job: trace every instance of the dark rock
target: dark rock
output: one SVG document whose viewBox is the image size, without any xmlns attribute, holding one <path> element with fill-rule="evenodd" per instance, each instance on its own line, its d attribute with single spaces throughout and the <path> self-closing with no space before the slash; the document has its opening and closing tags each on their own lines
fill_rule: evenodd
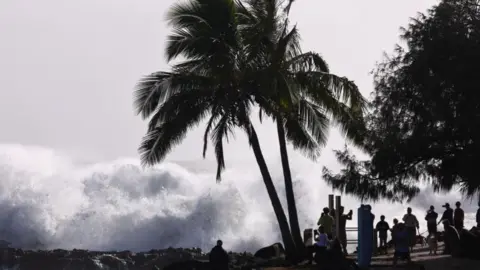
<svg viewBox="0 0 480 270">
<path fill-rule="evenodd" d="M 266 259 L 266 260 L 285 256 L 285 250 L 282 244 L 280 243 L 275 243 L 275 244 L 262 248 L 255 252 L 254 256 L 258 258 Z"/>
<path fill-rule="evenodd" d="M 11 244 L 11 242 L 3 240 L 0 240 L 0 248 L 9 248 Z"/>
<path fill-rule="evenodd" d="M 100 257 L 99 260 L 102 264 L 107 266 L 111 269 L 124 269 L 126 265 L 122 260 L 112 255 L 104 255 Z"/>
<path fill-rule="evenodd" d="M 207 262 L 203 262 L 195 260 L 190 260 L 186 261 L 182 261 L 173 263 L 163 268 L 163 270 L 210 270 L 210 264 Z"/>
</svg>

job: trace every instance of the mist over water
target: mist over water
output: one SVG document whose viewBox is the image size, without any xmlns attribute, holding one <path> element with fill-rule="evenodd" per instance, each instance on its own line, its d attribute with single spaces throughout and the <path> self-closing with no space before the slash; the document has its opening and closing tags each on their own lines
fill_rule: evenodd
<svg viewBox="0 0 480 270">
<path fill-rule="evenodd" d="M 51 149 L 13 145 L 0 145 L 0 239 L 10 241 L 14 247 L 35 248 L 40 243 L 46 248 L 78 248 L 96 250 L 148 250 L 154 248 L 181 247 L 199 247 L 209 250 L 218 238 L 223 240 L 225 248 L 235 251 L 254 251 L 260 247 L 280 241 L 276 220 L 257 167 L 240 168 L 232 167 L 227 169 L 220 184 L 216 184 L 213 173 L 207 173 L 173 163 L 163 163 L 151 169 L 142 170 L 137 159 L 124 159 L 95 164 L 81 164 Z M 320 170 L 316 168 L 297 170 L 293 169 L 299 217 L 302 228 L 313 227 L 323 207 L 327 205 L 327 195 L 332 191 L 320 178 Z M 426 208 L 433 203 L 440 214 L 442 204 L 448 201 L 451 205 L 462 197 L 455 193 L 436 195 L 427 190 L 410 204 L 421 223 L 421 232 L 426 228 L 423 219 Z M 373 210 L 377 217 L 382 214 L 386 215 L 388 222 L 403 215 L 407 204 L 375 203 Z M 279 167 L 271 170 L 276 182 L 277 190 L 286 210 L 282 175 Z M 355 212 L 360 203 L 353 198 L 341 197 L 347 210 L 352 208 Z M 467 201 L 464 208 L 468 213 L 477 209 Z M 467 215 L 466 228 L 473 226 L 473 215 Z M 346 226 L 356 227 L 355 216 Z"/>
</svg>

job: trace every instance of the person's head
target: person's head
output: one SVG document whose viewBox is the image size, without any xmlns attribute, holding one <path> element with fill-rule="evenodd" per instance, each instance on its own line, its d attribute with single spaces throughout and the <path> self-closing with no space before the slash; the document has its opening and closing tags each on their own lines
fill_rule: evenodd
<svg viewBox="0 0 480 270">
<path fill-rule="evenodd" d="M 324 226 L 320 226 L 318 230 L 320 234 L 321 232 L 321 234 L 325 233 L 325 231 Z"/>
<path fill-rule="evenodd" d="M 222 246 L 223 244 L 222 240 L 217 240 L 217 246 Z"/>
<path fill-rule="evenodd" d="M 434 211 L 434 206 L 432 204 L 430 207 L 431 212 L 432 211 Z"/>
<path fill-rule="evenodd" d="M 340 214 L 344 214 L 344 210 L 345 210 L 344 206 L 341 206 L 339 210 L 340 212 Z"/>
<path fill-rule="evenodd" d="M 396 226 L 396 227 L 398 230 L 402 230 L 406 228 L 405 224 L 403 223 L 398 223 Z"/>
<path fill-rule="evenodd" d="M 330 210 L 328 209 L 330 208 L 326 207 L 324 208 L 323 209 L 323 213 L 328 214 Z"/>
<path fill-rule="evenodd" d="M 447 209 L 451 208 L 450 207 L 449 203 L 445 203 L 442 207 L 443 207 Z"/>
<path fill-rule="evenodd" d="M 409 206 L 407 209 L 407 213 L 410 214 L 412 213 L 412 210 Z"/>
<path fill-rule="evenodd" d="M 456 205 L 457 209 L 458 208 L 462 205 L 461 204 L 458 200 L 455 205 Z"/>
<path fill-rule="evenodd" d="M 371 211 L 372 208 L 371 205 L 366 205 L 366 209 L 370 211 Z"/>
<path fill-rule="evenodd" d="M 398 219 L 394 218 L 393 221 L 394 225 L 397 225 L 398 223 Z"/>
<path fill-rule="evenodd" d="M 384 221 L 385 220 L 385 216 L 383 215 L 381 215 L 380 218 L 381 221 Z"/>
</svg>

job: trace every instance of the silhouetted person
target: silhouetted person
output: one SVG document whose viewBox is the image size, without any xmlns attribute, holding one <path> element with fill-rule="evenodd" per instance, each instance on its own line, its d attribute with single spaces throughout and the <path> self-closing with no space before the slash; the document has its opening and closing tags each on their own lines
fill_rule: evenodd
<svg viewBox="0 0 480 270">
<path fill-rule="evenodd" d="M 388 232 L 390 229 L 389 223 L 385 221 L 385 216 L 383 215 L 380 216 L 380 220 L 376 225 L 376 230 L 378 231 L 380 240 L 379 247 L 382 248 L 387 254 L 387 236 Z"/>
<path fill-rule="evenodd" d="M 454 226 L 457 230 L 458 231 L 462 230 L 464 226 L 464 213 L 463 209 L 460 208 L 461 204 L 458 200 L 455 205 L 456 205 L 456 209 L 454 211 Z"/>
<path fill-rule="evenodd" d="M 330 238 L 328 239 L 332 239 L 332 232 L 334 220 L 332 216 L 328 214 L 330 212 L 329 208 L 325 207 L 321 216 L 316 225 L 323 226 L 325 234 Z"/>
<path fill-rule="evenodd" d="M 326 261 L 325 257 L 326 259 L 327 248 L 330 242 L 326 233 L 323 226 L 321 225 L 320 224 L 319 230 L 319 234 L 314 245 L 314 250 L 315 254 L 314 259 L 317 264 L 321 264 Z"/>
<path fill-rule="evenodd" d="M 393 232 L 393 239 L 395 246 L 395 251 L 393 261 L 393 265 L 396 266 L 398 259 L 403 259 L 409 261 L 407 262 L 411 262 L 410 252 L 409 247 L 409 234 L 407 230 L 407 227 L 402 223 L 398 223 L 395 227 L 394 231 Z"/>
<path fill-rule="evenodd" d="M 351 209 L 345 216 L 344 211 L 345 210 L 343 206 L 341 206 L 340 209 L 340 219 L 339 223 L 340 230 L 338 236 L 339 234 L 339 240 L 342 247 L 344 253 L 347 254 L 347 241 L 346 224 L 347 220 L 352 220 L 353 211 Z"/>
<path fill-rule="evenodd" d="M 216 246 L 212 248 L 212 249 L 209 255 L 209 260 L 211 267 L 212 270 L 228 270 L 229 268 L 229 260 L 228 253 L 222 248 L 223 242 L 219 239 Z"/>
<path fill-rule="evenodd" d="M 403 220 L 410 239 L 410 250 L 413 251 L 413 247 L 415 246 L 416 242 L 416 234 L 417 230 L 419 227 L 419 223 L 415 215 L 412 214 L 412 210 L 409 206 L 407 209 L 407 214 L 404 215 Z"/>
<path fill-rule="evenodd" d="M 448 224 L 454 224 L 453 219 L 453 209 L 451 209 L 449 203 L 445 203 L 442 207 L 446 208 L 439 222 L 437 223 L 439 224 L 445 220 L 446 220 L 450 223 Z"/>
<path fill-rule="evenodd" d="M 427 227 L 429 235 L 436 235 L 437 231 L 437 221 L 438 215 L 434 210 L 434 206 L 430 206 L 430 208 L 427 212 L 425 219 L 427 222 Z"/>
<path fill-rule="evenodd" d="M 329 211 L 329 215 L 331 216 L 333 220 L 331 232 L 331 237 L 330 235 L 329 239 L 332 240 L 337 236 L 336 227 L 336 210 L 334 209 L 330 209 Z"/>
<path fill-rule="evenodd" d="M 478 204 L 479 207 L 476 214 L 476 218 L 477 228 L 479 228 L 480 230 L 480 200 Z"/>
<path fill-rule="evenodd" d="M 395 230 L 399 222 L 398 223 L 398 219 L 394 218 L 393 221 L 393 225 L 391 229 L 390 230 L 391 232 L 392 242 L 394 242 L 394 238 L 393 236 L 395 232 Z"/>
</svg>

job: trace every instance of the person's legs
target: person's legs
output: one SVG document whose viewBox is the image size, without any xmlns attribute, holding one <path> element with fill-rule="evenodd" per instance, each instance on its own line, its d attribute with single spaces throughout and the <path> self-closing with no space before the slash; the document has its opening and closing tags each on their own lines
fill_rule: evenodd
<svg viewBox="0 0 480 270">
<path fill-rule="evenodd" d="M 347 254 L 347 238 L 346 231 L 344 230 L 342 230 L 339 235 L 340 244 L 341 244 L 344 254 Z"/>
</svg>

